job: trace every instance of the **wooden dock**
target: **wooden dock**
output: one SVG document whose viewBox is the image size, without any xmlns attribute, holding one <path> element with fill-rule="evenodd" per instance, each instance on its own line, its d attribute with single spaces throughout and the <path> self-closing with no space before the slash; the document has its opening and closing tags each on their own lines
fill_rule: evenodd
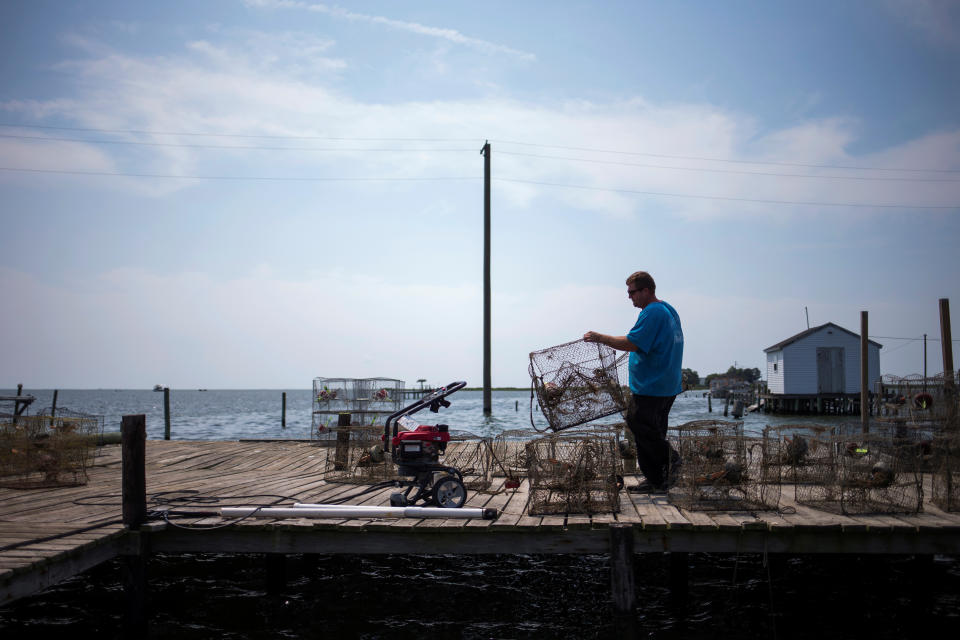
<svg viewBox="0 0 960 640">
<path fill-rule="evenodd" d="M 502 514 L 496 520 L 462 519 L 294 519 L 280 520 L 248 519 L 229 526 L 202 531 L 181 529 L 174 524 L 211 525 L 228 524 L 218 517 L 147 521 L 138 531 L 122 525 L 121 485 L 123 463 L 120 445 L 102 446 L 88 471 L 90 481 L 84 486 L 21 490 L 0 488 L 0 605 L 26 596 L 117 556 L 140 557 L 157 552 L 301 554 L 461 553 L 465 554 L 582 553 L 625 553 L 667 552 L 919 554 L 960 554 L 960 514 L 943 512 L 925 500 L 923 513 L 843 516 L 794 503 L 792 487 L 784 486 L 780 511 L 730 512 L 689 511 L 672 505 L 665 495 L 619 492 L 620 513 L 531 516 L 526 509 L 530 486 L 525 479 L 517 489 L 504 489 L 504 478 L 496 478 L 488 492 L 470 492 L 466 506 L 495 508 Z M 168 500 L 186 497 L 218 498 L 197 506 L 208 510 L 228 506 L 327 502 L 356 492 L 364 486 L 324 481 L 328 448 L 306 441 L 150 441 L 145 443 L 145 475 L 148 512 L 169 507 Z M 387 505 L 393 489 L 387 488 L 351 500 L 350 504 Z M 627 476 L 627 486 L 637 482 L 636 476 Z M 924 493 L 929 496 L 929 475 Z"/>
</svg>

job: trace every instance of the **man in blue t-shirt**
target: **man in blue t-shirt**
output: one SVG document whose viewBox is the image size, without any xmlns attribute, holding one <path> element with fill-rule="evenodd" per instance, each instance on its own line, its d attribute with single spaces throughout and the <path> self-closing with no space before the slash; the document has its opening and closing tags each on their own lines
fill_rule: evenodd
<svg viewBox="0 0 960 640">
<path fill-rule="evenodd" d="M 613 336 L 590 331 L 583 335 L 586 342 L 598 342 L 619 350 L 629 352 L 629 384 L 632 396 L 627 413 L 627 425 L 633 434 L 637 449 L 637 462 L 647 481 L 634 490 L 645 491 L 664 491 L 673 484 L 680 461 L 679 456 L 666 440 L 669 412 L 675 398 L 682 390 L 681 366 L 684 340 L 679 316 L 672 306 L 656 297 L 654 280 L 648 272 L 638 271 L 626 278 L 627 292 L 634 306 L 642 309 L 634 326 L 626 336 Z"/>
</svg>

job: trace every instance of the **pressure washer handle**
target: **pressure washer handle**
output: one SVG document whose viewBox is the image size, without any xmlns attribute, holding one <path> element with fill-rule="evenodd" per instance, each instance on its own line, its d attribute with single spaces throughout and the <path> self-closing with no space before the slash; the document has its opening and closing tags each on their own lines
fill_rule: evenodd
<svg viewBox="0 0 960 640">
<path fill-rule="evenodd" d="M 392 414 L 386 419 L 384 429 L 384 450 L 389 452 L 391 445 L 391 438 L 397 435 L 399 418 L 417 413 L 428 406 L 432 412 L 438 412 L 441 406 L 449 406 L 449 402 L 443 399 L 466 386 L 466 381 L 456 381 L 439 388 L 404 408 Z"/>
</svg>

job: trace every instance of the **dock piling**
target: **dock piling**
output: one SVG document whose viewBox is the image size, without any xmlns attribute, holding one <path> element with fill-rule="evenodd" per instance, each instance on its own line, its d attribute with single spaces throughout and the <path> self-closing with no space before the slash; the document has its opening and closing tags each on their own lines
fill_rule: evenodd
<svg viewBox="0 0 960 640">
<path fill-rule="evenodd" d="M 286 423 L 286 416 L 287 396 L 286 392 L 282 392 L 282 406 L 281 423 L 281 427 L 285 429 Z"/>
<path fill-rule="evenodd" d="M 121 425 L 121 437 L 122 465 L 121 478 L 123 522 L 135 537 L 130 550 L 124 555 L 122 565 L 124 600 L 125 606 L 122 626 L 124 638 L 146 638 L 147 620 L 147 590 L 145 536 L 139 529 L 146 519 L 145 445 L 146 439 L 145 414 L 123 415 Z"/>
<path fill-rule="evenodd" d="M 133 530 L 138 530 L 146 519 L 145 445 L 146 437 L 145 414 L 123 415 L 121 425 L 122 469 L 122 517 L 124 525 Z"/>
<path fill-rule="evenodd" d="M 170 440 L 171 435 L 170 420 L 170 391 L 168 387 L 164 387 L 163 391 L 164 395 L 164 419 L 165 423 L 164 436 L 164 440 Z"/>
<path fill-rule="evenodd" d="M 632 612 L 635 606 L 635 587 L 633 558 L 634 546 L 632 526 L 625 524 L 610 524 L 610 565 L 612 594 L 615 613 L 624 614 Z"/>
<path fill-rule="evenodd" d="M 669 552 L 669 561 L 670 567 L 669 571 L 670 591 L 671 600 L 675 606 L 681 606 L 685 604 L 688 596 L 689 574 L 689 560 L 687 552 Z"/>
</svg>

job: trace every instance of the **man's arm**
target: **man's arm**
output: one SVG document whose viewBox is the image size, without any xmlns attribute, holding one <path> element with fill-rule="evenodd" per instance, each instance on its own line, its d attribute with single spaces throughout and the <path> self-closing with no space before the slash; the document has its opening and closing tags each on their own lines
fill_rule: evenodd
<svg viewBox="0 0 960 640">
<path fill-rule="evenodd" d="M 589 331 L 583 335 L 584 342 L 594 342 L 604 344 L 617 350 L 624 351 L 633 352 L 637 351 L 637 347 L 625 336 L 613 336 Z"/>
</svg>

